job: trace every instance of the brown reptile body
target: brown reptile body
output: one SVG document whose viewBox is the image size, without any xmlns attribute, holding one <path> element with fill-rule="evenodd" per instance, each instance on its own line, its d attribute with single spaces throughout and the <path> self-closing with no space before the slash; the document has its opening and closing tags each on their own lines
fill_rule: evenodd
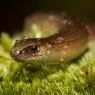
<svg viewBox="0 0 95 95">
<path fill-rule="evenodd" d="M 49 61 L 54 60 L 63 61 L 67 61 L 73 59 L 77 57 L 84 52 L 87 47 L 88 37 L 88 33 L 85 25 L 79 21 L 74 19 L 67 16 L 61 16 L 52 14 L 52 18 L 50 18 L 51 13 L 47 15 L 41 14 L 41 18 L 38 18 L 38 22 L 37 20 L 36 24 L 42 21 L 43 22 L 43 21 L 48 23 L 48 26 L 42 23 L 42 26 L 38 26 L 42 28 L 43 26 L 45 30 L 45 27 L 47 31 L 47 28 L 55 27 L 56 28 L 55 34 L 45 38 L 36 38 L 22 39 L 16 42 L 13 47 L 11 51 L 11 54 L 13 58 L 22 62 L 29 63 L 33 63 L 31 62 L 40 60 L 45 61 Z M 53 26 L 54 24 L 55 22 L 55 26 Z M 44 17 L 45 15 L 46 17 L 46 18 Z M 53 24 L 51 23 L 54 22 Z"/>
</svg>

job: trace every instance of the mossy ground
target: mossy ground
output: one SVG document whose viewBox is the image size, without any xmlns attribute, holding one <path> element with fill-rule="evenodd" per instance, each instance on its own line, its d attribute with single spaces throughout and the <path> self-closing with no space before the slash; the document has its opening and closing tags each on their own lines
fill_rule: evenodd
<svg viewBox="0 0 95 95">
<path fill-rule="evenodd" d="M 42 65 L 37 66 L 33 66 L 30 64 L 27 65 L 22 63 L 19 63 L 13 60 L 10 55 L 10 50 L 14 42 L 14 38 L 10 38 L 8 34 L 4 33 L 2 33 L 0 37 L 0 95 L 95 95 L 95 43 L 94 41 L 89 43 L 88 48 L 89 48 L 88 51 L 87 51 L 77 59 L 69 62 L 60 62 L 57 64 L 47 65 L 43 65 L 43 63 L 40 64 Z"/>
</svg>

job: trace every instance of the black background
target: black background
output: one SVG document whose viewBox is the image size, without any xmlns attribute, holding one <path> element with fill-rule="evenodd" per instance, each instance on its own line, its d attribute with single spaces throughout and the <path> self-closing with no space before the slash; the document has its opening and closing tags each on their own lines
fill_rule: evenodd
<svg viewBox="0 0 95 95">
<path fill-rule="evenodd" d="M 22 29 L 23 24 L 24 20 L 24 18 L 30 14 L 31 14 L 35 11 L 44 10 L 46 11 L 51 10 L 59 11 L 64 10 L 72 14 L 73 15 L 86 18 L 94 21 L 95 19 L 95 1 L 93 0 L 0 0 L 0 32 L 2 31 L 6 31 L 12 33 L 14 32 L 14 30 L 20 29 L 18 30 Z"/>
</svg>

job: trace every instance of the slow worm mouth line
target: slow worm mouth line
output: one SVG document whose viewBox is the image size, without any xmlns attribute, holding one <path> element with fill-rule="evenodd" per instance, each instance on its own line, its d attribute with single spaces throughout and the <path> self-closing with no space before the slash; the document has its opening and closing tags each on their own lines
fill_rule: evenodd
<svg viewBox="0 0 95 95">
<path fill-rule="evenodd" d="M 37 19 L 32 19 L 34 18 L 30 19 L 31 23 L 32 21 L 36 24 L 39 25 L 39 26 L 41 29 L 46 27 L 46 25 L 48 25 L 47 27 L 50 27 L 50 31 L 52 26 L 53 27 L 57 28 L 56 27 L 57 23 L 58 25 L 57 30 L 59 31 L 53 35 L 46 38 L 41 38 L 43 39 L 38 40 L 38 38 L 34 40 L 32 38 L 28 39 L 22 39 L 15 44 L 12 49 L 11 53 L 13 58 L 14 58 L 15 55 L 15 59 L 23 61 L 27 59 L 27 61 L 31 62 L 33 61 L 33 57 L 31 53 L 30 55 L 31 52 L 29 52 L 29 47 L 27 51 L 27 47 L 26 49 L 22 55 L 16 54 L 16 53 L 21 51 L 19 50 L 24 50 L 26 46 L 31 46 L 31 44 L 36 44 L 36 45 L 38 44 L 42 46 L 39 46 L 43 48 L 43 50 L 41 49 L 43 51 L 41 55 L 41 52 L 39 51 L 40 52 L 40 56 L 42 56 L 43 59 L 45 57 L 43 56 L 49 55 L 47 54 L 45 54 L 49 52 L 50 55 L 51 52 L 51 56 L 52 58 L 48 58 L 47 60 L 53 59 L 54 56 L 55 59 L 62 60 L 60 59 L 66 60 L 64 59 L 69 60 L 70 60 L 75 58 L 84 52 L 85 48 L 87 47 L 88 39 L 88 30 L 86 29 L 86 25 L 82 24 L 81 22 L 76 20 L 76 19 L 71 18 L 65 15 L 65 17 L 60 16 L 58 15 L 52 14 L 52 17 L 55 18 L 52 20 L 55 20 L 52 24 L 50 19 L 49 21 L 49 18 L 48 18 L 51 14 L 40 14 L 42 15 L 38 15 L 39 17 L 38 18 L 41 18 L 40 21 Z M 47 47 L 47 43 L 49 43 L 49 45 L 53 48 Z M 41 58 L 37 55 L 35 58 L 35 61 L 37 58 Z M 63 24 L 62 22 L 63 22 L 65 21 L 67 22 Z M 54 25 L 54 23 L 56 23 L 55 26 Z M 37 16 L 36 14 L 36 18 L 37 18 Z M 45 23 L 49 23 L 47 24 Z M 43 53 L 44 51 L 45 53 Z M 23 57 L 24 55 L 24 59 Z M 26 55 L 26 59 L 25 57 Z M 47 17 L 44 17 L 45 16 Z M 46 29 L 47 31 L 47 28 Z M 50 50 L 51 49 L 53 50 Z M 17 50 L 19 51 L 16 51 Z"/>
</svg>

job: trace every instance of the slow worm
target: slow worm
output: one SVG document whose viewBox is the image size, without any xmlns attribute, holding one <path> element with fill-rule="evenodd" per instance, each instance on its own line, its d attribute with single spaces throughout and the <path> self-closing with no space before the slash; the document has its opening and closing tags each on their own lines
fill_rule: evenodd
<svg viewBox="0 0 95 95">
<path fill-rule="evenodd" d="M 52 17 L 51 14 L 49 14 L 44 16 L 44 14 L 43 14 L 39 16 L 42 18 L 38 17 L 38 23 L 40 20 L 40 24 L 42 19 L 43 22 L 44 20 L 48 21 L 48 26 L 45 26 L 46 30 L 48 29 L 46 28 L 51 28 L 49 29 L 50 31 L 53 24 L 50 23 L 54 22 L 56 30 L 56 31 L 54 30 L 55 34 L 45 38 L 33 38 L 17 40 L 11 50 L 11 56 L 16 60 L 18 60 L 25 63 L 32 63 L 34 61 L 40 61 L 38 60 L 45 61 L 50 61 L 54 60 L 59 61 L 68 61 L 73 59 L 77 57 L 83 53 L 86 50 L 88 41 L 88 33 L 86 27 L 86 25 L 75 19 L 71 17 L 71 18 L 67 16 L 61 16 L 53 14 L 52 13 Z M 44 26 L 46 24 L 43 24 L 43 28 Z"/>
</svg>

